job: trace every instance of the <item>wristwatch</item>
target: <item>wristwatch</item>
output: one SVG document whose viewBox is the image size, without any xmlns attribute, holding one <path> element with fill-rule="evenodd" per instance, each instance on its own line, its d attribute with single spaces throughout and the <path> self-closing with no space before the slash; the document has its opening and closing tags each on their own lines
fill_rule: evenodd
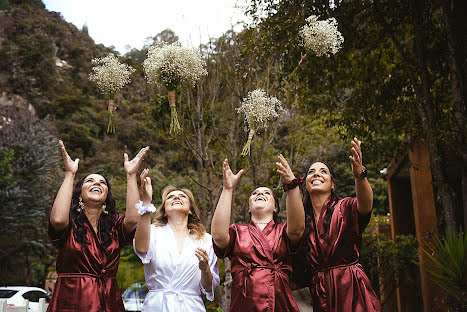
<svg viewBox="0 0 467 312">
<path fill-rule="evenodd" d="M 360 178 L 363 179 L 367 178 L 367 172 L 368 172 L 366 168 L 367 167 L 362 166 L 362 171 L 360 175 Z"/>
</svg>

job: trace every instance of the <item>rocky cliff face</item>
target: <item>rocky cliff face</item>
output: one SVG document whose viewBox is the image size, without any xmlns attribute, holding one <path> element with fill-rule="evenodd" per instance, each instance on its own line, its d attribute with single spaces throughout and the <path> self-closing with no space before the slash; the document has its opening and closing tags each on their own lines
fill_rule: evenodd
<svg viewBox="0 0 467 312">
<path fill-rule="evenodd" d="M 59 13 L 47 11 L 40 0 L 9 0 L 12 9 L 0 11 L 0 86 L 1 102 L 10 108 L 22 106 L 21 110 L 16 112 L 15 116 L 21 115 L 21 111 L 33 111 L 39 120 L 49 115 L 48 124 L 55 135 L 65 141 L 70 152 L 83 159 L 96 154 L 101 141 L 105 140 L 105 132 L 107 125 L 107 115 L 105 99 L 88 79 L 92 67 L 91 60 L 115 51 L 102 45 L 96 45 L 85 29 L 83 32 L 65 21 Z M 137 71 L 132 77 L 131 86 L 125 87 L 117 97 L 118 113 L 117 128 L 125 126 L 130 133 L 143 120 L 151 122 L 140 115 L 137 122 L 128 119 L 132 113 L 141 114 L 142 103 L 147 104 L 148 100 L 142 67 L 125 58 L 123 60 L 136 67 Z M 112 137 L 113 146 L 107 146 L 107 150 L 116 150 L 134 141 L 129 133 L 125 134 L 122 127 L 118 137 Z M 0 115 L 6 115 L 7 110 L 3 110 Z"/>
<path fill-rule="evenodd" d="M 79 30 L 73 25 L 63 20 L 59 13 L 46 11 L 41 1 L 10 1 L 13 9 L 0 11 L 0 91 L 20 95 L 26 99 L 36 108 L 37 114 L 41 117 L 54 112 L 54 103 L 57 98 L 65 94 L 82 95 L 92 88 L 86 78 L 90 68 L 90 60 L 110 51 L 103 46 L 95 44 L 88 34 Z"/>
</svg>

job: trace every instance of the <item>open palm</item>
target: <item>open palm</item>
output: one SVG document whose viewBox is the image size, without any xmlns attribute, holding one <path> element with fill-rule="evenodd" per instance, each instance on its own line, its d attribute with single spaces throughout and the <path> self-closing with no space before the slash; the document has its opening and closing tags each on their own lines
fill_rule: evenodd
<svg viewBox="0 0 467 312">
<path fill-rule="evenodd" d="M 226 189 L 233 189 L 239 180 L 242 175 L 244 171 L 242 168 L 237 174 L 233 174 L 228 163 L 228 159 L 225 159 L 223 163 L 223 187 Z"/>
<path fill-rule="evenodd" d="M 126 173 L 129 174 L 136 174 L 142 161 L 143 161 L 144 157 L 149 149 L 149 146 L 142 148 L 134 158 L 130 161 L 128 157 L 128 154 L 124 153 L 124 168 Z"/>
<path fill-rule="evenodd" d="M 78 168 L 79 159 L 78 158 L 73 161 L 69 155 L 68 154 L 62 141 L 60 139 L 59 141 L 59 145 L 61 153 L 63 158 L 66 171 L 74 174 L 77 172 Z"/>
</svg>

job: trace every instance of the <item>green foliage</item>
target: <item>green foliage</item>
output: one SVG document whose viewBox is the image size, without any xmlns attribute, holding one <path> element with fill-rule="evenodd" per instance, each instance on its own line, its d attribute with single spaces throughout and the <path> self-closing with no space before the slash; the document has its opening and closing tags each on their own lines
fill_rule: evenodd
<svg viewBox="0 0 467 312">
<path fill-rule="evenodd" d="M 359 260 L 370 279 L 372 287 L 380 297 L 380 290 L 386 294 L 386 302 L 394 293 L 399 284 L 410 284 L 415 282 L 411 273 L 414 260 L 418 259 L 418 254 L 416 248 L 418 244 L 416 238 L 412 235 L 397 235 L 394 240 L 382 234 L 369 234 L 367 230 L 363 235 L 362 247 Z M 370 229 L 378 224 L 389 224 L 389 217 L 379 216 L 372 221 L 368 227 Z M 382 301 L 382 306 L 386 303 Z"/>
<path fill-rule="evenodd" d="M 89 35 L 89 31 L 87 23 L 85 23 L 82 28 L 81 31 L 87 35 Z"/>
<path fill-rule="evenodd" d="M 120 257 L 120 261 L 117 274 L 117 282 L 122 293 L 131 285 L 138 282 L 145 284 L 144 271 L 144 266 L 134 252 L 132 246 L 127 246 L 121 250 Z"/>
<path fill-rule="evenodd" d="M 428 244 L 428 249 L 420 248 L 423 253 L 432 261 L 434 267 L 429 267 L 416 262 L 415 263 L 428 273 L 436 284 L 445 291 L 448 297 L 447 302 L 452 311 L 465 311 L 467 307 L 467 232 L 458 231 L 448 233 L 440 239 L 437 235 L 433 237 L 433 243 Z"/>
<path fill-rule="evenodd" d="M 9 1 L 13 6 L 20 5 L 30 5 L 35 6 L 42 9 L 46 7 L 45 6 L 42 1 L 43 0 L 9 0 Z"/>
<path fill-rule="evenodd" d="M 8 10 L 8 11 L 12 9 L 10 2 L 7 0 L 0 0 L 0 10 Z"/>
<path fill-rule="evenodd" d="M 46 235 L 48 221 L 47 213 L 52 205 L 57 186 L 57 166 L 60 159 L 56 144 L 56 139 L 46 130 L 45 121 L 36 121 L 26 114 L 19 118 L 13 118 L 11 123 L 3 126 L 0 138 L 0 155 L 2 155 L 2 169 L 11 175 L 3 176 L 0 188 L 0 204 L 2 211 L 0 218 L 0 258 L 3 265 L 0 270 L 1 283 L 12 284 L 19 283 L 38 284 L 42 278 L 44 272 L 40 271 L 50 259 L 51 248 Z"/>
<path fill-rule="evenodd" d="M 243 32 L 243 36 L 249 38 L 244 49 L 245 54 L 253 54 L 262 61 L 274 55 L 282 69 L 278 74 L 284 96 L 291 102 L 297 101 L 303 109 L 316 115 L 328 115 L 328 125 L 334 126 L 340 135 L 345 138 L 356 136 L 369 144 L 365 146 L 365 156 L 377 164 L 380 170 L 385 167 L 406 137 L 426 136 L 421 125 L 421 117 L 417 105 L 414 87 L 419 78 L 417 70 L 419 56 L 415 55 L 413 16 L 415 10 L 410 1 L 368 1 L 336 2 L 331 6 L 329 1 L 323 0 L 314 1 L 296 0 L 290 1 L 252 0 L 247 11 L 254 19 L 253 27 Z M 443 26 L 439 2 L 431 2 L 422 8 L 424 33 L 429 44 L 425 48 L 427 65 L 432 73 L 436 124 L 436 138 L 427 138 L 454 144 L 457 135 L 450 100 L 450 89 L 446 84 L 449 80 Z M 307 53 L 299 44 L 298 31 L 312 13 L 323 19 L 334 16 L 345 39 L 342 50 L 332 57 L 319 57 L 309 54 L 302 66 L 297 66 L 302 53 Z"/>
<path fill-rule="evenodd" d="M 13 187 L 16 185 L 15 181 L 12 179 L 13 167 L 12 163 L 14 158 L 14 150 L 10 149 L 0 149 L 0 188 Z"/>
</svg>

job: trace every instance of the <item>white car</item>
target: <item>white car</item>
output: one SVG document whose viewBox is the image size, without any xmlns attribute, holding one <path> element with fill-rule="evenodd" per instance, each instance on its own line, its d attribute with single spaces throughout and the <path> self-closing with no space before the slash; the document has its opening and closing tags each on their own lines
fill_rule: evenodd
<svg viewBox="0 0 467 312">
<path fill-rule="evenodd" d="M 29 312 L 43 312 L 39 310 L 39 299 L 45 298 L 47 303 L 50 299 L 50 296 L 44 289 L 36 287 L 18 286 L 9 286 L 5 287 L 0 287 L 0 300 L 7 300 L 7 305 L 11 307 L 16 306 L 26 306 L 26 299 L 29 300 Z"/>
<path fill-rule="evenodd" d="M 137 311 L 141 311 L 143 306 L 144 301 L 148 290 L 145 283 L 134 283 L 129 287 L 125 290 L 122 296 L 124 305 L 126 311 L 130 311 L 132 312 Z"/>
</svg>

